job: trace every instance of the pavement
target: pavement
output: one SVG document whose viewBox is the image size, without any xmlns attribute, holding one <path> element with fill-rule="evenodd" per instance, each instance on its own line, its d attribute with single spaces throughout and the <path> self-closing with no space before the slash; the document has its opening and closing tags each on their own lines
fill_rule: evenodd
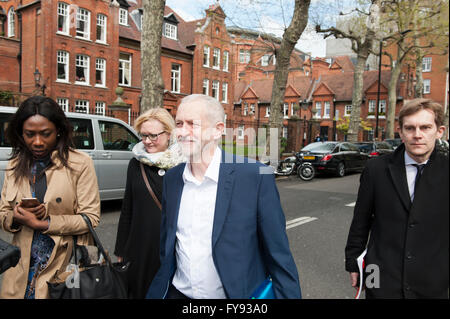
<svg viewBox="0 0 450 319">
<path fill-rule="evenodd" d="M 303 298 L 308 299 L 353 299 L 356 291 L 350 286 L 349 274 L 344 270 L 344 250 L 350 224 L 353 214 L 353 208 L 359 185 L 359 174 L 350 174 L 344 177 L 318 176 L 308 182 L 303 181 L 296 176 L 282 177 L 277 177 L 277 184 L 283 209 L 286 217 L 287 233 L 292 253 L 298 269 Z M 102 202 L 102 213 L 100 225 L 96 229 L 102 243 L 108 251 L 113 253 L 117 230 L 117 225 L 120 214 L 121 201 Z M 0 229 L 0 238 L 11 242 L 11 236 Z M 0 286 L 2 279 L 0 274 Z M 117 259 L 113 255 L 113 260 Z"/>
</svg>

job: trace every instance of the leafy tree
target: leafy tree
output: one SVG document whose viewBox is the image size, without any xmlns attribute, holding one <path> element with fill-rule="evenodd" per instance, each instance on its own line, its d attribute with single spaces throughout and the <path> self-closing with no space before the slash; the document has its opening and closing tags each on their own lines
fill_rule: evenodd
<svg viewBox="0 0 450 319">
<path fill-rule="evenodd" d="M 310 3 L 310 0 L 295 0 L 295 3 L 293 16 L 289 26 L 284 31 L 280 47 L 276 48 L 275 49 L 276 62 L 270 107 L 269 128 L 278 128 L 278 145 L 281 145 L 282 121 L 282 109 L 288 76 L 291 54 L 306 26 L 308 22 L 308 15 Z M 268 154 L 270 154 L 270 142 L 268 145 Z"/>
<path fill-rule="evenodd" d="M 373 0 L 369 3 L 371 4 L 368 13 L 358 9 L 352 10 L 358 13 L 348 19 L 347 23 L 350 27 L 347 31 L 343 28 L 332 27 L 323 29 L 320 25 L 316 25 L 316 31 L 320 33 L 325 33 L 324 38 L 331 36 L 351 40 L 352 46 L 352 50 L 357 54 L 357 61 L 355 68 L 353 81 L 352 106 L 348 131 L 348 140 L 352 142 L 356 142 L 358 138 L 358 133 L 360 125 L 360 112 L 363 96 L 363 75 L 369 54 L 372 53 L 374 43 L 377 39 L 377 33 L 380 27 L 379 20 L 380 0 Z M 360 2 L 363 6 L 367 7 L 368 3 Z"/>
<path fill-rule="evenodd" d="M 403 68 L 410 59 L 414 56 L 414 52 L 421 52 L 422 49 L 430 49 L 435 46 L 432 34 L 436 26 L 435 22 L 440 20 L 441 13 L 445 8 L 446 1 L 410 0 L 383 0 L 383 6 L 382 23 L 387 29 L 389 41 L 388 45 L 392 44 L 395 48 L 394 52 L 385 51 L 384 54 L 388 56 L 390 60 L 391 70 L 391 78 L 388 87 L 388 99 L 389 101 L 386 120 L 386 138 L 393 138 L 395 130 L 394 126 L 396 109 L 398 80 Z M 419 54 L 417 60 L 422 61 L 423 55 Z M 421 77 L 419 74 L 419 81 Z"/>
</svg>

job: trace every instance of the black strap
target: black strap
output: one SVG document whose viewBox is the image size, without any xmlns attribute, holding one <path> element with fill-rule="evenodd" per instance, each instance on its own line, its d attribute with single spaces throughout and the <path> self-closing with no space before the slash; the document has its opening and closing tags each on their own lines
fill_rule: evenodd
<svg viewBox="0 0 450 319">
<path fill-rule="evenodd" d="M 162 207 L 160 202 L 153 191 L 150 185 L 146 174 L 142 162 L 140 162 L 140 166 L 141 172 L 142 175 L 146 186 L 151 196 L 156 204 L 161 211 L 162 209 Z"/>
<path fill-rule="evenodd" d="M 112 265 L 112 262 L 110 258 L 109 254 L 107 254 L 102 245 L 95 231 L 92 226 L 90 219 L 83 213 L 79 214 L 82 216 L 88 227 L 91 234 L 92 235 L 96 246 L 104 257 L 106 261 L 109 265 Z"/>
</svg>

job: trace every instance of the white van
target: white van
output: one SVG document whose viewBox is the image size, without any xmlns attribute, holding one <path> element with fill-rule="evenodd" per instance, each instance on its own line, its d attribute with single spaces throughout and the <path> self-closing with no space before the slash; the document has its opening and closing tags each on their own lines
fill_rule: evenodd
<svg viewBox="0 0 450 319">
<path fill-rule="evenodd" d="M 121 120 L 109 117 L 87 114 L 65 112 L 66 116 L 73 126 L 73 140 L 77 149 L 86 152 L 93 159 L 98 180 L 101 201 L 107 200 L 122 199 L 124 194 L 126 182 L 128 162 L 133 157 L 132 152 L 134 145 L 140 141 L 138 135 L 133 128 Z M 6 127 L 12 114 L 16 112 L 17 107 L 10 107 L 0 106 L 0 191 L 3 185 L 4 175 L 4 171 L 11 153 L 11 148 L 5 136 Z"/>
</svg>

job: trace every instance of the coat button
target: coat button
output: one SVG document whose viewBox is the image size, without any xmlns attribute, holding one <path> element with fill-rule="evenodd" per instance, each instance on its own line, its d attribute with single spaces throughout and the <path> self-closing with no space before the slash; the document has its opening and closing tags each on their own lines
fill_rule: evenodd
<svg viewBox="0 0 450 319">
<path fill-rule="evenodd" d="M 414 257 L 410 254 L 412 253 L 407 253 L 406 257 L 409 261 L 410 260 Z"/>
<path fill-rule="evenodd" d="M 59 203 L 61 203 L 62 200 L 59 196 L 57 199 L 56 197 L 56 202 Z"/>
</svg>

